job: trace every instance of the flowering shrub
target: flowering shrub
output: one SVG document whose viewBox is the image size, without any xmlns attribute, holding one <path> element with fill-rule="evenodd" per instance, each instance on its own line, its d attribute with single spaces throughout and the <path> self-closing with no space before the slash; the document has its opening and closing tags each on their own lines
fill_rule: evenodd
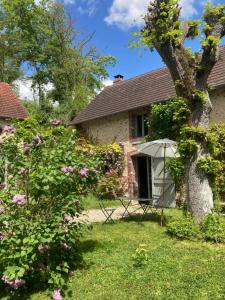
<svg viewBox="0 0 225 300">
<path fill-rule="evenodd" d="M 7 126 L 0 137 L 0 267 L 2 282 L 12 290 L 19 290 L 37 280 L 44 283 L 48 283 L 53 291 L 52 299 L 62 299 L 62 291 L 66 286 L 69 275 L 76 265 L 78 260 L 77 245 L 79 239 L 87 226 L 79 217 L 82 210 L 79 201 L 80 196 L 90 191 L 98 182 L 100 163 L 94 156 L 88 156 L 79 152 L 75 130 L 65 128 L 56 120 L 47 128 L 40 127 L 34 120 L 26 120 L 11 127 Z"/>
<path fill-rule="evenodd" d="M 119 177 L 116 171 L 111 170 L 105 174 L 105 176 L 100 179 L 97 190 L 98 196 L 102 197 L 100 198 L 110 199 L 114 199 L 121 196 L 124 196 L 127 191 L 128 188 L 127 183 L 128 182 L 126 178 L 124 177 Z"/>
<path fill-rule="evenodd" d="M 123 150 L 120 145 L 119 145 L 115 143 L 113 144 L 107 144 L 96 147 L 95 152 L 96 156 L 103 162 L 103 172 L 106 173 L 112 171 L 110 170 L 116 171 L 117 175 L 121 176 L 123 172 L 124 168 L 124 157 Z"/>
</svg>

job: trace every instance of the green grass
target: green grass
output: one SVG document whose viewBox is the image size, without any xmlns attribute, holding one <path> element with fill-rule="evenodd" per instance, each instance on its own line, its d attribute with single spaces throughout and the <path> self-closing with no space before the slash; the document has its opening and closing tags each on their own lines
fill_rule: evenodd
<svg viewBox="0 0 225 300">
<path fill-rule="evenodd" d="M 72 293 L 71 298 L 64 299 L 85 300 L 123 300 L 127 299 L 132 300 L 175 300 L 177 299 L 182 300 L 191 299 L 196 300 L 225 299 L 225 245 L 213 245 L 202 242 L 181 241 L 173 239 L 166 234 L 165 229 L 159 226 L 159 216 L 153 215 L 150 220 L 149 216 L 145 221 L 138 222 L 138 218 L 132 221 L 119 221 L 115 224 L 109 225 L 95 224 L 92 231 L 81 241 L 81 249 L 84 254 L 84 258 L 86 267 L 75 272 L 71 285 Z M 138 268 L 134 266 L 132 256 L 139 245 L 144 243 L 148 251 L 149 259 L 146 266 Z M 44 300 L 49 299 L 45 293 L 39 293 L 31 297 L 32 300 Z"/>
<path fill-rule="evenodd" d="M 84 197 L 81 201 L 83 206 L 85 210 L 94 209 L 100 209 L 99 203 L 96 197 L 90 194 L 86 197 Z M 121 206 L 121 202 L 118 200 L 104 200 L 104 205 L 107 207 L 114 207 Z"/>
</svg>

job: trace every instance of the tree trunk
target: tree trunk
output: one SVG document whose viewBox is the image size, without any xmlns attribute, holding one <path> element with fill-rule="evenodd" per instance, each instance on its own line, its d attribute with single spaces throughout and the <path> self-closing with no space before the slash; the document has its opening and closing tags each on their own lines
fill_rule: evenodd
<svg viewBox="0 0 225 300">
<path fill-rule="evenodd" d="M 208 154 L 208 150 L 204 144 L 201 144 L 201 146 L 197 153 L 195 153 L 187 163 L 186 177 L 188 190 L 188 206 L 194 217 L 196 223 L 200 223 L 203 217 L 211 213 L 213 208 L 213 194 L 209 179 L 206 174 L 199 170 L 197 165 L 198 159 L 207 155 Z M 212 105 L 207 91 L 204 91 L 205 95 L 205 104 L 198 103 L 195 108 L 192 112 L 192 124 L 194 127 L 203 128 L 207 129 L 209 125 L 210 120 L 210 116 L 212 109 Z"/>
<path fill-rule="evenodd" d="M 205 174 L 198 169 L 197 163 L 199 158 L 202 157 L 202 150 L 198 150 L 200 151 L 192 156 L 190 160 L 187 164 L 186 176 L 188 191 L 188 208 L 192 213 L 196 223 L 200 223 L 203 217 L 211 213 L 213 206 L 213 195 L 209 180 Z"/>
</svg>

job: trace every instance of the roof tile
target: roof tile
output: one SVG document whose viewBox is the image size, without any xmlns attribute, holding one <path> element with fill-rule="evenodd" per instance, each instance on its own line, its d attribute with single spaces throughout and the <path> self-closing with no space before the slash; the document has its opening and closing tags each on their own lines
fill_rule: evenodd
<svg viewBox="0 0 225 300">
<path fill-rule="evenodd" d="M 128 111 L 147 106 L 153 103 L 165 100 L 175 96 L 176 95 L 174 85 L 168 69 L 164 67 L 121 82 L 105 88 L 72 122 L 74 125 L 99 118 L 107 116 L 126 111 Z M 222 46 L 220 53 L 220 59 L 215 66 L 209 78 L 208 83 L 211 87 L 215 87 L 225 85 L 225 46 Z"/>
<path fill-rule="evenodd" d="M 2 82 L 0 82 L 0 117 L 5 118 L 14 118 L 23 119 L 27 117 L 29 115 L 27 111 L 20 102 L 9 84 Z"/>
</svg>

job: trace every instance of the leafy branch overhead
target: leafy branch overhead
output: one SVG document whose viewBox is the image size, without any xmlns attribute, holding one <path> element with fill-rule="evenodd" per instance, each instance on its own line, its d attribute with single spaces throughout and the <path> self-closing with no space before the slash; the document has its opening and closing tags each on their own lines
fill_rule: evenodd
<svg viewBox="0 0 225 300">
<path fill-rule="evenodd" d="M 170 69 L 172 77 L 174 81 L 180 82 L 180 85 L 176 85 L 176 90 L 179 96 L 190 97 L 194 89 L 206 86 L 208 77 L 213 67 L 219 58 L 219 51 L 218 46 L 222 38 L 225 34 L 225 5 L 213 5 L 209 3 L 206 5 L 202 21 L 181 21 L 180 16 L 181 8 L 178 0 L 157 0 L 149 4 L 148 11 L 145 17 L 145 28 L 135 35 L 139 37 L 137 44 L 139 46 L 142 44 L 152 50 L 156 48 L 166 64 Z M 204 36 L 201 41 L 202 49 L 201 53 L 196 54 L 192 53 L 190 49 L 185 49 L 184 42 L 187 39 L 193 39 L 201 34 Z"/>
</svg>

